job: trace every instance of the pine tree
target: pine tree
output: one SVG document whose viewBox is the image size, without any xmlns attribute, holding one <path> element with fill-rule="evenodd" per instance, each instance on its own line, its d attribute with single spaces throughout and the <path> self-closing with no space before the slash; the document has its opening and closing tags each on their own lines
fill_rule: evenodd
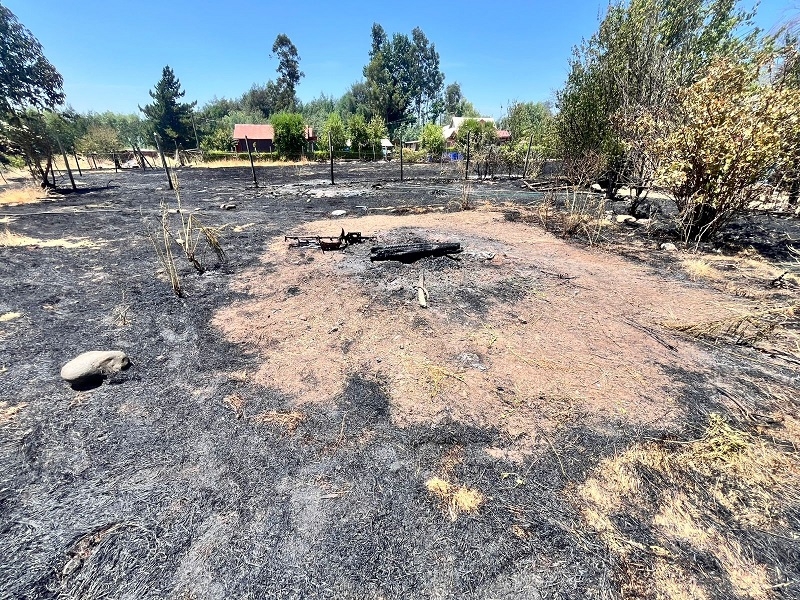
<svg viewBox="0 0 800 600">
<path fill-rule="evenodd" d="M 154 90 L 149 92 L 153 102 L 140 109 L 149 120 L 153 129 L 163 140 L 162 145 L 167 149 L 174 147 L 194 147 L 195 141 L 192 132 L 191 114 L 196 103 L 183 103 L 178 101 L 186 94 L 181 88 L 180 81 L 176 78 L 171 68 L 167 64 L 162 71 L 162 78 L 156 85 Z"/>
</svg>

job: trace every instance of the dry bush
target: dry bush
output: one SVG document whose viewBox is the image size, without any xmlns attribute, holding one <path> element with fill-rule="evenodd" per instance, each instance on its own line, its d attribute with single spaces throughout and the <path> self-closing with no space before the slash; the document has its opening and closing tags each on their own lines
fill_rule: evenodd
<svg viewBox="0 0 800 600">
<path fill-rule="evenodd" d="M 587 480 L 576 491 L 575 502 L 588 526 L 597 532 L 617 559 L 622 574 L 622 596 L 632 598 L 705 598 L 728 597 L 724 591 L 729 583 L 736 597 L 763 599 L 775 597 L 773 590 L 784 585 L 781 568 L 785 560 L 769 542 L 770 536 L 792 535 L 785 511 L 797 500 L 798 456 L 780 450 L 778 446 L 733 427 L 718 415 L 711 415 L 702 437 L 692 442 L 638 443 L 620 455 L 602 461 Z M 636 522 L 636 527 L 624 526 Z"/>
<path fill-rule="evenodd" d="M 703 259 L 688 259 L 683 261 L 682 260 L 682 265 L 688 276 L 691 281 L 696 282 L 700 280 L 710 280 L 717 281 L 723 278 L 722 276 L 710 263 Z"/>
</svg>

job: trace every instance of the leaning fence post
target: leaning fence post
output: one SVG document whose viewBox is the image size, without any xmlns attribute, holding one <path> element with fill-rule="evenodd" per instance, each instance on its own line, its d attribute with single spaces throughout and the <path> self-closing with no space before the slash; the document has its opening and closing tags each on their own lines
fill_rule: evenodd
<svg viewBox="0 0 800 600">
<path fill-rule="evenodd" d="M 77 189 L 70 166 L 69 167 L 67 156 L 61 143 L 59 138 L 55 137 L 62 155 L 63 159 L 65 163 L 65 167 L 69 176 L 73 190 Z"/>
<path fill-rule="evenodd" d="M 331 185 L 335 185 L 334 178 L 334 164 L 333 153 L 332 138 L 330 130 L 328 133 L 329 150 L 330 160 L 330 165 Z"/>
<path fill-rule="evenodd" d="M 465 176 L 465 180 L 469 178 L 469 173 L 470 151 L 470 133 L 468 130 L 467 134 L 466 145 L 466 161 Z"/>
<path fill-rule="evenodd" d="M 154 132 L 154 138 L 156 142 L 157 147 L 168 182 L 168 185 L 170 190 L 174 189 L 172 181 L 166 161 L 160 143 L 158 134 Z"/>
<path fill-rule="evenodd" d="M 531 151 L 533 137 L 533 133 L 531 133 L 529 141 L 528 149 L 527 150 L 524 168 L 523 175 L 522 174 L 523 181 L 526 177 L 529 163 L 529 159 Z"/>
<path fill-rule="evenodd" d="M 82 176 L 82 172 L 79 163 L 77 153 L 75 150 L 73 153 L 78 171 L 79 171 L 79 176 Z"/>
<path fill-rule="evenodd" d="M 245 136 L 246 146 L 249 158 L 254 184 L 257 189 L 258 186 L 258 182 L 255 169 L 250 146 L 249 140 L 247 136 Z"/>
</svg>

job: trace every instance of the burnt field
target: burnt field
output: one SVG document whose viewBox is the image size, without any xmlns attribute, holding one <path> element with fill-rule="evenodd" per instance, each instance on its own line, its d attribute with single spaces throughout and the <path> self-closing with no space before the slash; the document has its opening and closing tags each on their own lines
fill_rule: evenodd
<svg viewBox="0 0 800 600">
<path fill-rule="evenodd" d="M 798 219 L 764 212 L 733 225 L 724 244 L 684 249 L 658 215 L 636 226 L 616 222 L 621 203 L 603 205 L 593 196 L 534 191 L 513 179 L 464 184 L 450 167 L 408 165 L 401 183 L 397 163 L 337 165 L 333 187 L 325 164 L 261 168 L 256 189 L 249 168 L 179 169 L 181 213 L 161 171 L 94 172 L 78 178 L 79 192 L 0 207 L 0 598 L 755 598 L 796 598 L 800 593 L 800 525 L 798 269 L 791 249 L 800 247 Z M 337 236 L 342 229 L 376 237 L 375 245 L 459 241 L 464 252 L 404 263 L 370 261 L 370 242 L 323 254 L 318 248 L 291 248 L 284 234 Z M 133 364 L 97 385 L 75 389 L 58 376 L 62 365 L 86 350 L 123 350 Z M 190 214 L 219 240 L 222 256 L 199 240 L 196 270 L 175 241 Z M 163 259 L 165 230 L 183 295 L 174 294 Z M 429 296 L 427 309 L 417 302 L 421 280 Z"/>
</svg>

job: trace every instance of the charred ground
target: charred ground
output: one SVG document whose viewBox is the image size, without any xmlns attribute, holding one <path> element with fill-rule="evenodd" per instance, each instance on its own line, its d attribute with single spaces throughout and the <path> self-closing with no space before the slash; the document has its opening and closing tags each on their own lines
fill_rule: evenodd
<svg viewBox="0 0 800 600">
<path fill-rule="evenodd" d="M 764 348 L 691 339 L 652 322 L 644 335 L 665 354 L 658 367 L 672 379 L 670 398 L 680 419 L 632 419 L 595 412 L 587 404 L 549 395 L 524 404 L 501 388 L 493 399 L 516 419 L 542 419 L 541 429 L 527 438 L 501 421 L 447 404 L 451 389 L 427 381 L 435 418 L 402 419 L 387 362 L 356 361 L 333 392 L 311 399 L 258 376 L 271 354 L 254 336 L 225 334 L 230 307 L 253 307 L 273 293 L 294 302 L 331 292 L 343 308 L 352 305 L 347 286 L 310 290 L 302 278 L 275 291 L 268 286 L 291 267 L 270 254 L 285 232 L 320 226 L 334 208 L 356 216 L 394 215 L 397 225 L 387 239 L 412 239 L 438 215 L 463 215 L 465 189 L 455 174 L 424 166 L 407 167 L 405 183 L 396 179 L 396 165 L 338 167 L 336 186 L 330 186 L 324 165 L 261 169 L 261 187 L 253 188 L 249 169 L 183 169 L 178 174 L 184 205 L 208 225 L 220 226 L 226 261 L 207 253 L 204 275 L 178 261 L 186 296 L 178 299 L 162 276 L 149 235 L 162 218 L 161 200 L 175 204 L 160 172 L 91 173 L 80 180 L 88 192 L 0 209 L 3 227 L 34 242 L 0 248 L 0 315 L 19 314 L 0 323 L 0 568 L 0 597 L 17 598 L 365 598 L 526 598 L 649 597 L 657 592 L 720 598 L 791 598 L 799 593 L 800 500 L 797 496 L 797 365 L 784 341 L 795 339 L 797 321 L 783 321 L 775 344 Z M 409 269 L 390 263 L 367 272 L 358 271 L 359 248 L 335 258 L 306 251 L 287 256 L 286 261 L 311 260 L 369 295 L 379 319 L 406 311 L 411 329 L 436 332 L 436 320 L 478 330 L 498 309 L 537 300 L 581 302 L 577 262 L 555 270 L 544 261 L 520 275 L 455 287 L 438 313 L 415 308 Z M 796 221 L 764 218 L 741 226 L 744 243 L 703 259 L 713 276 L 686 270 L 687 255 L 666 255 L 640 230 L 610 227 L 598 249 L 577 241 L 562 252 L 605 257 L 624 250 L 634 279 L 652 276 L 695 295 L 707 288 L 742 305 L 797 301 L 795 283 L 748 298 L 770 281 L 772 263 L 746 265 L 753 227 L 765 227 L 774 238 L 772 261 L 788 261 L 780 244 L 798 238 Z M 535 225 L 542 196 L 511 182 L 472 184 L 472 202 L 500 214 L 511 211 L 515 234 L 545 236 Z M 134 366 L 94 389 L 76 392 L 57 376 L 62 364 L 85 349 L 124 349 Z M 484 501 L 475 512 L 453 513 L 425 485 L 434 476 L 480 492 Z M 420 264 L 435 281 L 448 282 L 487 256 L 474 255 L 456 263 L 443 256 Z M 730 527 L 717 538 L 668 529 L 664 519 L 686 512 L 686 523 Z M 737 480 L 736 465 L 758 465 L 773 476 L 756 490 Z M 672 351 L 650 335 L 710 358 L 703 369 L 668 358 Z M 442 376 L 460 386 L 453 365 L 463 348 L 441 358 Z M 632 378 L 630 384 L 657 399 L 665 390 Z M 343 339 L 342 355 L 359 356 L 358 340 Z M 735 263 L 735 284 L 714 275 Z M 300 355 L 299 371 L 314 361 L 313 353 Z M 507 246 L 490 228 L 483 239 Z M 300 390 L 328 390 L 311 379 Z M 342 221 L 331 220 L 328 235 L 336 235 Z M 376 344 L 376 358 L 388 351 Z"/>
</svg>

